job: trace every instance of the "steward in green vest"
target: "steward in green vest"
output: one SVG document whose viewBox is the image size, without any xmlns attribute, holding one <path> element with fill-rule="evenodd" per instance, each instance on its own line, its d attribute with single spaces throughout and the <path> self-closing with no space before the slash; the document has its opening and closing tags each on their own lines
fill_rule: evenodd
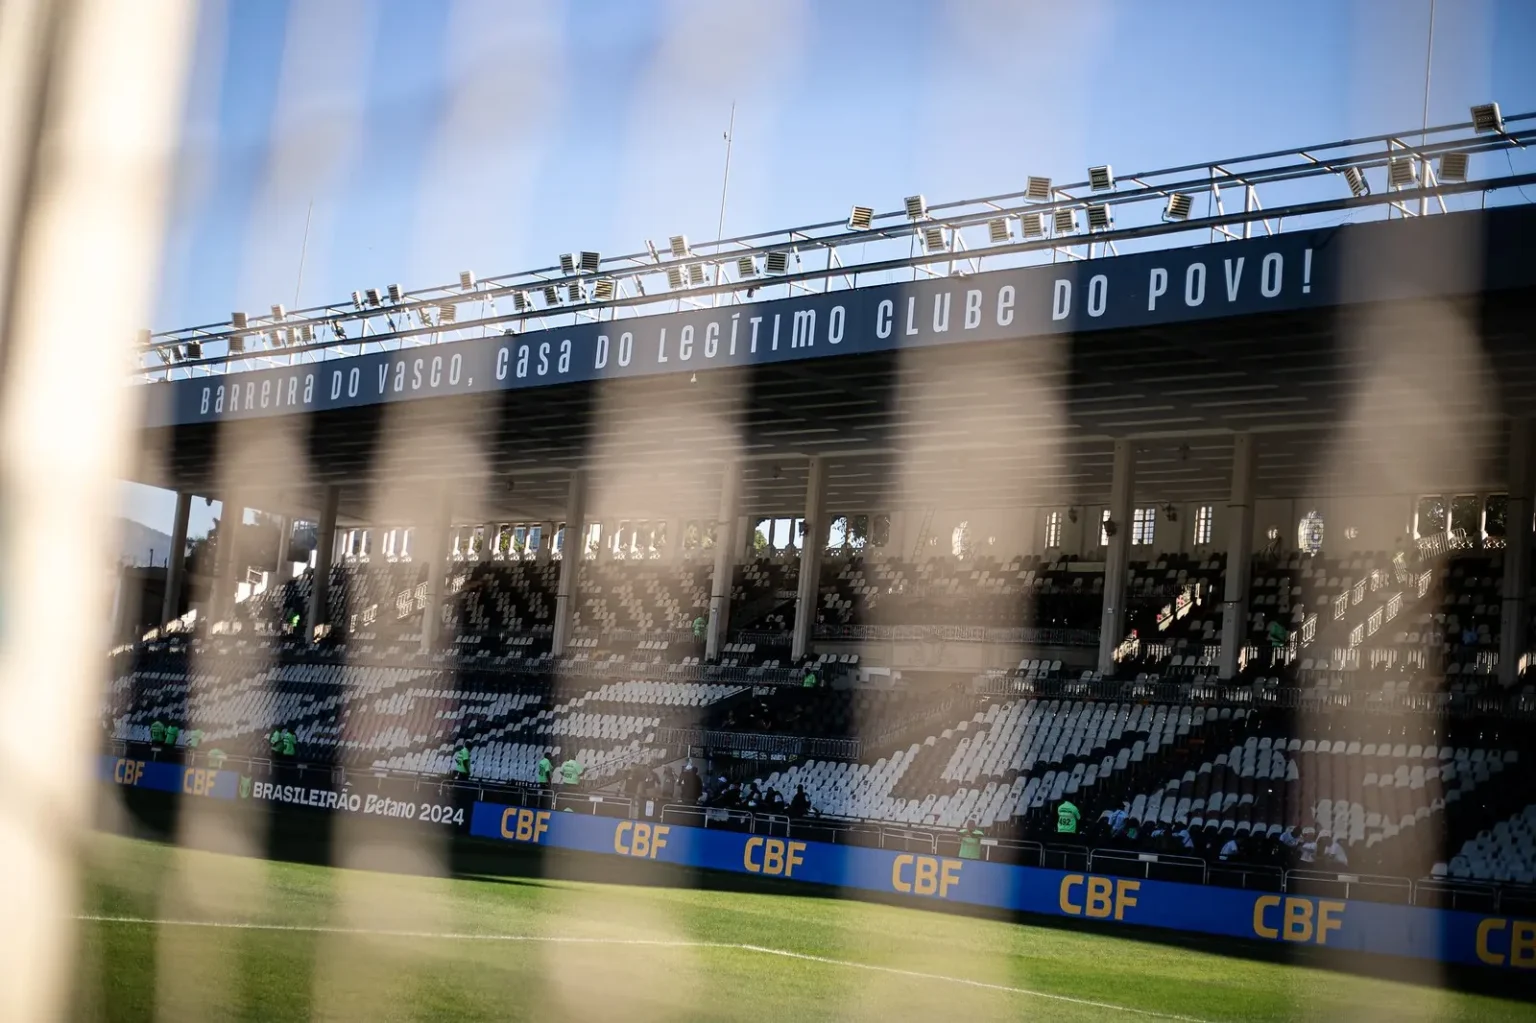
<svg viewBox="0 0 1536 1023">
<path fill-rule="evenodd" d="M 170 747 L 174 747 L 180 734 L 180 728 L 174 724 L 167 724 L 164 730 L 164 744 Z"/>
<path fill-rule="evenodd" d="M 1078 809 L 1070 802 L 1064 800 L 1058 807 L 1057 834 L 1077 834 L 1078 824 L 1081 815 Z"/>
<path fill-rule="evenodd" d="M 693 620 L 692 627 L 694 638 L 697 640 L 705 638 L 707 627 L 707 620 L 702 616 L 698 616 Z"/>
<path fill-rule="evenodd" d="M 166 726 L 160 720 L 156 719 L 152 723 L 150 727 L 150 742 L 155 745 L 160 745 L 164 744 L 166 732 Z"/>
<path fill-rule="evenodd" d="M 221 749 L 216 747 L 208 751 L 207 758 L 209 767 L 215 770 L 221 770 L 227 758 L 227 754 Z"/>
<path fill-rule="evenodd" d="M 281 737 L 281 752 L 286 757 L 293 757 L 296 753 L 296 735 L 290 730 L 285 728 L 282 732 Z"/>
<path fill-rule="evenodd" d="M 187 731 L 185 740 L 185 744 L 188 749 L 197 749 L 205 735 L 202 730 L 193 728 Z"/>
<path fill-rule="evenodd" d="M 270 748 L 270 752 L 274 757 L 282 752 L 282 733 L 280 729 L 275 728 L 269 736 Z"/>
<path fill-rule="evenodd" d="M 584 767 L 573 755 L 561 765 L 560 771 L 563 784 L 568 787 L 574 787 L 578 784 Z"/>
<path fill-rule="evenodd" d="M 808 670 L 803 678 L 802 685 L 805 688 L 816 688 L 818 684 L 818 679 L 814 670 Z"/>
<path fill-rule="evenodd" d="M 549 784 L 553 771 L 553 765 L 549 753 L 546 752 L 537 763 L 536 768 L 536 784 L 545 785 Z"/>
<path fill-rule="evenodd" d="M 466 744 L 461 744 L 454 755 L 453 764 L 453 773 L 456 779 L 468 779 L 470 772 L 470 752 Z"/>
<path fill-rule="evenodd" d="M 965 826 L 960 833 L 959 858 L 975 860 L 980 859 L 982 854 L 982 840 L 984 833 L 981 829 L 977 828 L 974 821 L 967 821 Z"/>
</svg>

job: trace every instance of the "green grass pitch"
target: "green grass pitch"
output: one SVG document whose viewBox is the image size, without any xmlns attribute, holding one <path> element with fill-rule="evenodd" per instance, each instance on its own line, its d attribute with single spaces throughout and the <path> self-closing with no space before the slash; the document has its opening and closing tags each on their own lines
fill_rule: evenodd
<svg viewBox="0 0 1536 1023">
<path fill-rule="evenodd" d="M 1536 1020 L 1534 1005 L 1420 983 L 1348 975 L 1321 967 L 1248 959 L 1099 932 L 1061 929 L 836 898 L 533 878 L 455 879 L 431 876 L 432 849 L 395 849 L 393 866 L 409 873 L 330 868 L 208 853 L 102 834 L 90 845 L 79 925 L 74 1017 L 95 1020 L 543 1020 L 552 1023 L 592 1020 L 1106 1020 Z M 1421 982 L 1435 979 L 1433 967 L 1406 967 Z"/>
</svg>

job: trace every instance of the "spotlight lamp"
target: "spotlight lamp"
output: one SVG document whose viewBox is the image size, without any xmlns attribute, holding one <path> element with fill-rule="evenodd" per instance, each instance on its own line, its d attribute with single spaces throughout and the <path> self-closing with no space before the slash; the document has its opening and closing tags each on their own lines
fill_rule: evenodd
<svg viewBox="0 0 1536 1023">
<path fill-rule="evenodd" d="M 1023 236 L 1027 239 L 1044 237 L 1046 233 L 1046 214 L 1035 212 L 1022 214 L 1020 219 Z"/>
<path fill-rule="evenodd" d="M 136 332 L 136 338 L 138 345 L 142 348 L 146 348 L 150 346 L 152 342 L 152 332 L 148 329 L 141 329 Z"/>
<path fill-rule="evenodd" d="M 1113 190 L 1115 186 L 1115 180 L 1110 165 L 1102 165 L 1089 168 L 1088 172 L 1091 191 L 1099 192 Z"/>
<path fill-rule="evenodd" d="M 616 283 L 613 278 L 599 278 L 595 285 L 595 296 L 597 301 L 610 301 L 616 296 Z"/>
<path fill-rule="evenodd" d="M 1061 208 L 1054 211 L 1053 217 L 1055 234 L 1060 235 L 1074 234 L 1077 230 L 1076 210 L 1071 208 Z"/>
<path fill-rule="evenodd" d="M 197 340 L 191 340 L 182 345 L 182 351 L 183 359 L 188 360 L 194 360 L 202 358 L 201 343 Z"/>
<path fill-rule="evenodd" d="M 767 253 L 765 261 L 765 272 L 769 274 L 778 275 L 786 273 L 788 268 L 789 253 L 781 251 Z"/>
<path fill-rule="evenodd" d="M 559 291 L 554 285 L 547 285 L 542 290 L 546 308 L 551 308 L 559 305 Z"/>
<path fill-rule="evenodd" d="M 989 241 L 1000 244 L 1011 241 L 1011 228 L 1008 218 L 1000 217 L 988 220 L 988 231 Z"/>
<path fill-rule="evenodd" d="M 1389 187 L 1402 189 L 1413 186 L 1417 183 L 1417 172 L 1416 161 L 1411 157 L 1401 157 L 1388 160 L 1388 179 Z"/>
<path fill-rule="evenodd" d="M 446 303 L 439 306 L 439 322 L 444 325 L 456 322 L 456 312 L 457 306 L 453 303 Z"/>
<path fill-rule="evenodd" d="M 1472 106 L 1470 111 L 1474 132 L 1481 134 L 1502 134 L 1504 130 L 1504 124 L 1498 102 Z"/>
<path fill-rule="evenodd" d="M 750 278 L 756 276 L 757 271 L 754 257 L 750 255 L 743 255 L 737 259 L 736 263 L 739 276 L 743 278 Z"/>
<path fill-rule="evenodd" d="M 669 242 L 671 255 L 675 258 L 684 258 L 689 254 L 690 250 L 688 240 L 686 235 L 676 235 L 670 237 Z"/>
<path fill-rule="evenodd" d="M 558 261 L 562 274 L 569 275 L 576 272 L 577 258 L 574 253 L 563 253 L 559 256 Z"/>
<path fill-rule="evenodd" d="M 468 270 L 464 270 L 459 272 L 459 281 L 461 289 L 466 291 L 471 290 L 475 287 L 476 281 L 476 277 L 473 271 Z"/>
<path fill-rule="evenodd" d="M 582 286 L 579 282 L 571 282 L 566 288 L 567 301 L 572 304 L 579 304 L 585 301 Z"/>
<path fill-rule="evenodd" d="M 1190 217 L 1192 209 L 1192 197 L 1185 193 L 1174 193 L 1169 196 L 1167 208 L 1164 213 L 1164 221 L 1184 221 Z"/>
<path fill-rule="evenodd" d="M 241 311 L 234 311 L 231 316 L 231 325 L 234 330 L 245 330 L 248 326 L 248 318 L 246 313 Z"/>
<path fill-rule="evenodd" d="M 919 194 L 904 198 L 904 207 L 907 217 L 914 222 L 923 219 L 927 216 L 926 201 L 923 195 Z"/>
<path fill-rule="evenodd" d="M 308 344 L 313 343 L 315 339 L 314 326 L 312 323 L 303 323 L 300 328 L 300 337 L 303 343 Z"/>
<path fill-rule="evenodd" d="M 376 307 L 381 304 L 381 292 L 376 288 L 368 288 L 365 293 L 366 301 L 368 305 Z"/>
<path fill-rule="evenodd" d="M 688 265 L 687 269 L 688 279 L 690 286 L 703 286 L 706 282 L 706 271 L 703 264 L 696 263 Z"/>
<path fill-rule="evenodd" d="M 387 289 L 388 296 L 392 304 L 399 304 L 403 301 L 404 295 L 403 290 L 399 284 L 390 284 Z"/>
<path fill-rule="evenodd" d="M 272 319 L 276 322 L 281 322 L 285 320 L 286 316 L 286 310 L 284 304 L 273 304 L 270 309 Z"/>
<path fill-rule="evenodd" d="M 238 334 L 231 337 L 228 342 L 228 355 L 237 355 L 244 354 L 245 348 L 244 337 Z"/>
<path fill-rule="evenodd" d="M 924 229 L 923 237 L 925 249 L 930 252 L 945 251 L 948 247 L 947 230 L 941 226 L 931 226 Z"/>
<path fill-rule="evenodd" d="M 516 291 L 512 294 L 514 310 L 518 312 L 529 312 L 534 308 L 531 294 L 527 291 Z"/>
<path fill-rule="evenodd" d="M 1370 193 L 1369 184 L 1360 168 L 1356 166 L 1349 166 L 1344 169 L 1343 174 L 1350 190 L 1355 197 L 1364 197 Z"/>
<path fill-rule="evenodd" d="M 1467 180 L 1469 165 L 1469 154 L 1464 151 L 1452 151 L 1442 154 L 1439 160 L 1438 179 L 1443 182 L 1462 182 Z"/>
<path fill-rule="evenodd" d="M 364 304 L 362 292 L 355 290 L 351 294 L 351 299 L 355 309 L 362 309 Z"/>
<path fill-rule="evenodd" d="M 1087 207 L 1088 222 L 1090 230 L 1101 231 L 1110 229 L 1112 225 L 1112 213 L 1110 207 L 1106 204 L 1094 204 Z"/>
<path fill-rule="evenodd" d="M 666 275 L 669 287 L 673 290 L 680 290 L 686 287 L 686 283 L 683 268 L 678 265 L 671 265 L 666 268 Z"/>
<path fill-rule="evenodd" d="M 1025 194 L 1026 199 L 1033 202 L 1046 202 L 1050 200 L 1053 192 L 1051 178 L 1031 175 L 1027 179 Z"/>
<path fill-rule="evenodd" d="M 871 229 L 874 213 L 872 207 L 854 205 L 847 222 L 849 230 L 863 231 Z"/>
<path fill-rule="evenodd" d="M 600 253 L 592 251 L 584 251 L 580 252 L 580 268 L 583 273 L 595 273 L 599 270 L 601 259 Z"/>
</svg>

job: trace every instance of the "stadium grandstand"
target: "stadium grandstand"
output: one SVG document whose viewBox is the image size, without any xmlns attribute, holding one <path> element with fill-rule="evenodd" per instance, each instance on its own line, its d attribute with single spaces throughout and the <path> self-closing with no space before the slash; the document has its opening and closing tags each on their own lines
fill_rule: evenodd
<svg viewBox="0 0 1536 1023">
<path fill-rule="evenodd" d="M 953 855 L 973 829 L 995 861 L 1489 911 L 1536 908 L 1530 744 L 1534 360 L 1525 338 L 1536 268 L 1525 249 L 1536 219 L 1495 156 L 1531 140 L 1536 115 L 1504 116 L 1493 105 L 1413 141 L 1387 136 L 1115 178 L 1106 166 L 1069 185 L 1032 177 L 1022 193 L 944 205 L 909 196 L 899 211 L 703 245 L 678 237 L 633 256 L 574 253 L 541 270 L 423 290 L 366 289 L 340 304 L 155 335 L 144 342 L 146 482 L 176 490 L 179 545 L 195 494 L 224 502 L 215 541 L 119 599 L 121 640 L 103 725 L 114 752 L 197 764 L 214 748 L 249 777 L 284 771 L 384 792 L 456 786 L 470 803 L 483 800 Z M 416 519 L 377 517 L 378 488 L 412 488 Z M 553 791 L 540 759 L 581 762 L 580 784 Z M 253 559 L 247 509 L 278 536 Z M 1084 813 L 1080 832 L 1057 833 L 1064 800 Z M 1367 223 L 1316 227 L 1338 210 L 1372 214 Z M 182 746 L 151 729 L 176 721 Z"/>
</svg>

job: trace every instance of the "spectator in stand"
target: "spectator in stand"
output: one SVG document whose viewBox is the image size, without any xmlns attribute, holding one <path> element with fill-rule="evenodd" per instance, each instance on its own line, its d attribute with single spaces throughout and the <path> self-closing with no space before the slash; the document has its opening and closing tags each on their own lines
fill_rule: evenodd
<svg viewBox="0 0 1536 1023">
<path fill-rule="evenodd" d="M 785 811 L 785 803 L 780 792 L 776 788 L 769 790 L 765 797 L 764 804 L 764 808 L 765 812 L 778 815 L 782 815 Z"/>
<path fill-rule="evenodd" d="M 1347 853 L 1337 838 L 1324 833 L 1320 837 L 1319 842 L 1324 864 L 1341 870 L 1347 868 L 1349 864 Z"/>
<path fill-rule="evenodd" d="M 1298 847 L 1298 859 L 1301 864 L 1309 866 L 1313 865 L 1316 860 L 1318 846 L 1316 829 L 1310 826 L 1303 829 L 1301 842 Z"/>
<path fill-rule="evenodd" d="M 535 768 L 535 783 L 541 786 L 546 786 L 550 784 L 554 768 L 553 763 L 554 751 L 547 749 L 542 755 Z"/>
<path fill-rule="evenodd" d="M 1240 847 L 1235 834 L 1229 837 L 1220 849 L 1219 856 L 1220 861 L 1225 862 L 1231 861 L 1239 855 Z"/>
<path fill-rule="evenodd" d="M 982 852 L 982 840 L 984 833 L 977 825 L 975 820 L 967 820 L 960 832 L 960 841 L 958 853 L 959 858 L 977 860 L 981 858 Z"/>
<path fill-rule="evenodd" d="M 1129 815 L 1130 801 L 1122 801 L 1121 808 L 1111 812 L 1108 818 L 1109 827 L 1112 835 L 1117 837 L 1124 831 Z"/>
<path fill-rule="evenodd" d="M 812 689 L 817 688 L 819 682 L 813 666 L 807 666 L 802 682 L 804 688 Z"/>
<path fill-rule="evenodd" d="M 1478 645 L 1479 637 L 1479 633 L 1475 621 L 1469 619 L 1463 628 L 1461 635 L 1461 645 L 1464 649 L 1469 651 L 1473 649 Z"/>
<path fill-rule="evenodd" d="M 1077 807 L 1069 801 L 1064 800 L 1057 808 L 1057 818 L 1056 831 L 1058 836 L 1069 836 L 1075 840 L 1077 836 L 1079 822 L 1081 815 Z"/>
<path fill-rule="evenodd" d="M 461 741 L 453 757 L 452 775 L 455 781 L 467 781 L 470 776 L 470 765 L 471 755 L 467 744 Z"/>
<path fill-rule="evenodd" d="M 274 762 L 280 758 L 283 745 L 282 730 L 275 727 L 268 738 L 270 747 L 270 755 Z"/>
<path fill-rule="evenodd" d="M 802 784 L 797 786 L 795 794 L 788 807 L 788 815 L 793 818 L 805 818 L 811 813 L 811 806 Z"/>
<path fill-rule="evenodd" d="M 702 790 L 702 784 L 698 770 L 690 757 L 685 763 L 677 782 L 677 799 L 686 804 L 697 804 Z"/>
<path fill-rule="evenodd" d="M 1279 836 L 1279 840 L 1283 859 L 1294 855 L 1300 842 L 1295 825 L 1291 825 Z"/>
<path fill-rule="evenodd" d="M 1183 852 L 1194 852 L 1195 844 L 1192 836 L 1187 824 L 1180 824 L 1177 830 L 1173 832 L 1172 836 L 1178 843 Z"/>
<path fill-rule="evenodd" d="M 701 612 L 692 620 L 692 631 L 695 643 L 696 655 L 703 656 L 707 649 L 707 620 Z"/>
</svg>

